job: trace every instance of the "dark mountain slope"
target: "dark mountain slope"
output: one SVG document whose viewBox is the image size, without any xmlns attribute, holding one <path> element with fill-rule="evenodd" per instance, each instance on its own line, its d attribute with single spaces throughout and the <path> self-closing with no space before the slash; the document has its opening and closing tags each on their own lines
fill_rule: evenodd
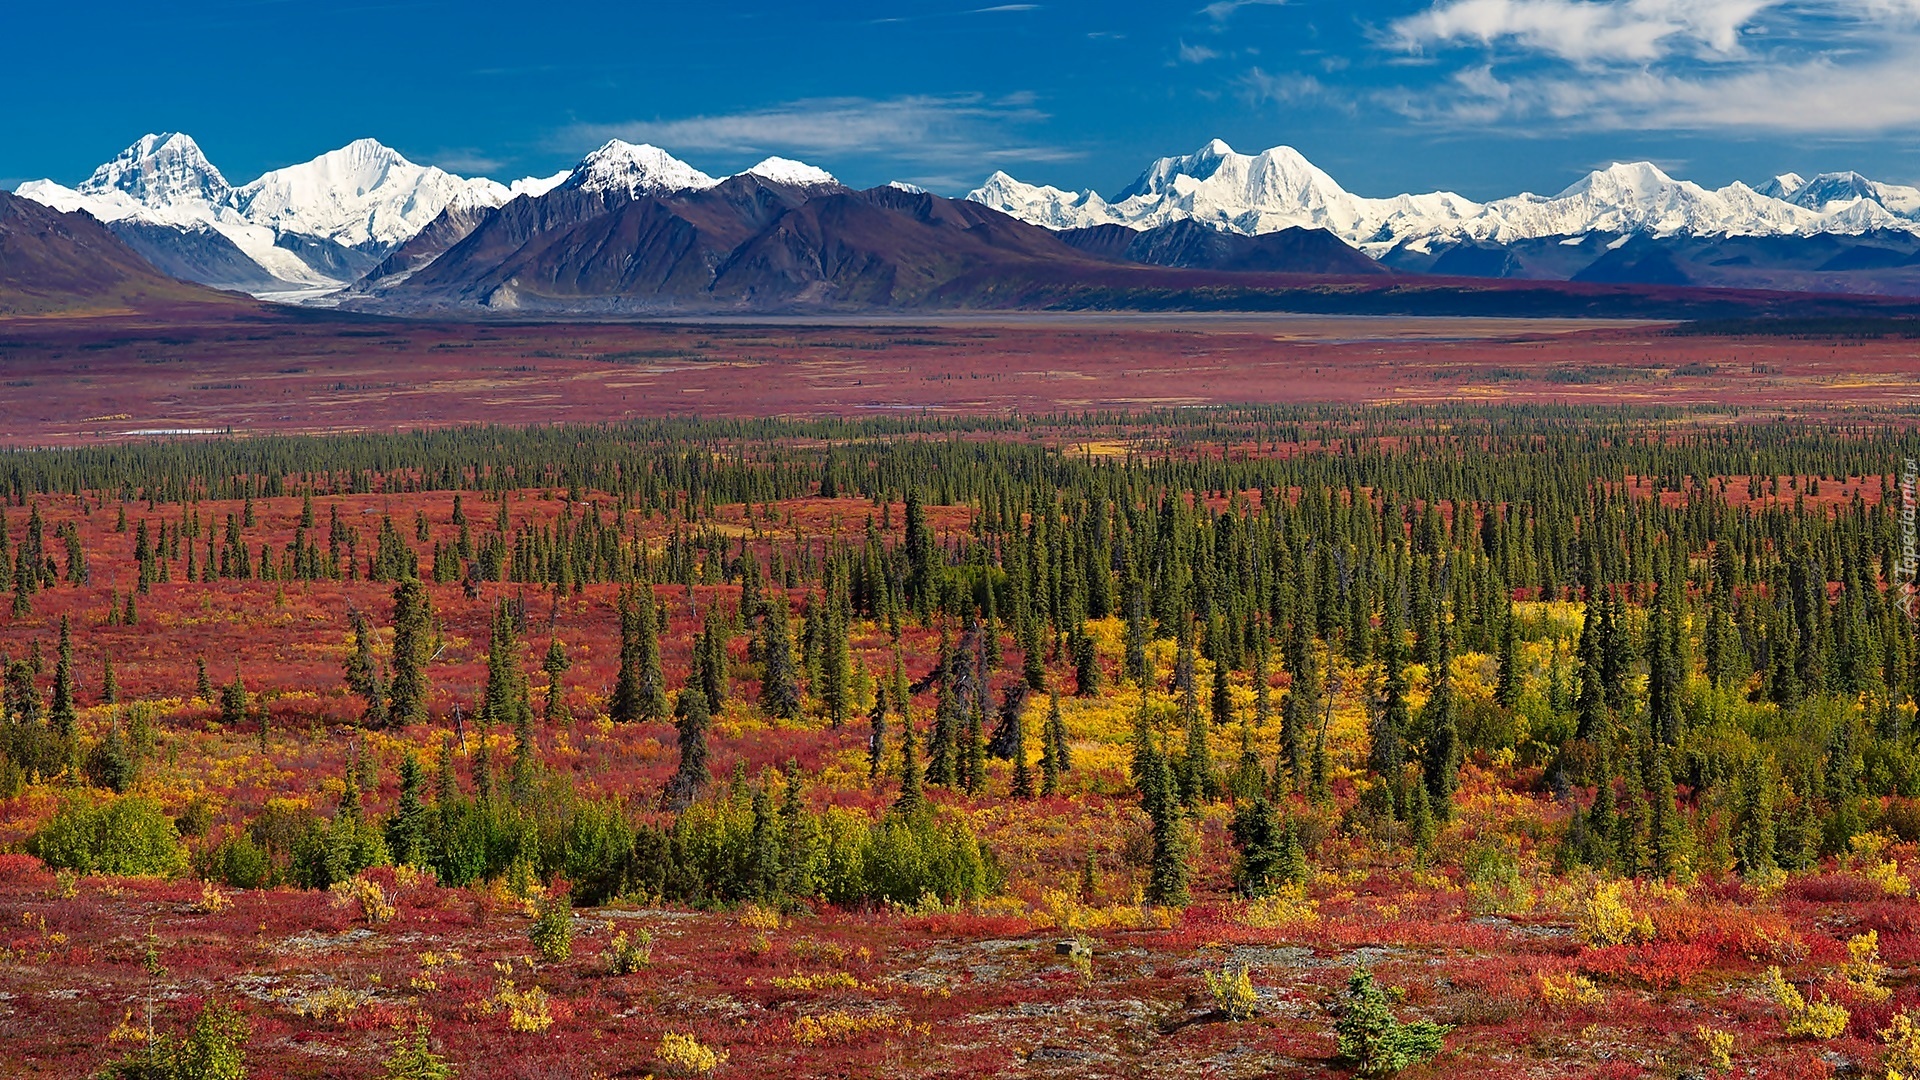
<svg viewBox="0 0 1920 1080">
<path fill-rule="evenodd" d="M 173 279 L 160 273 L 104 225 L 85 213 L 62 213 L 7 192 L 0 192 L 0 315 L 82 313 L 152 309 L 180 305 L 251 308 L 251 301 Z"/>
</svg>

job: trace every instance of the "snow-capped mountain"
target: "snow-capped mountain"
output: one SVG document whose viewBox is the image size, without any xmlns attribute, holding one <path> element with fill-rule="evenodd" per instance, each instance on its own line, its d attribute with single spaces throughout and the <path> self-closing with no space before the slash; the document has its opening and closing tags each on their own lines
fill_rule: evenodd
<svg viewBox="0 0 1920 1080">
<path fill-rule="evenodd" d="M 829 172 L 806 163 L 778 156 L 770 156 L 747 170 L 746 173 L 772 182 L 799 187 L 814 187 L 838 185 L 839 181 Z"/>
<path fill-rule="evenodd" d="M 700 190 L 714 186 L 718 181 L 655 146 L 612 140 L 585 156 L 559 186 L 594 193 L 614 192 L 633 197 L 679 190 Z"/>
<path fill-rule="evenodd" d="M 566 173 L 504 185 L 488 179 L 466 179 L 432 166 L 419 166 L 374 140 L 360 140 L 305 163 L 272 171 L 247 184 L 234 188 L 187 134 L 145 135 L 73 189 L 44 179 L 22 185 L 16 193 L 62 211 L 83 210 L 109 225 L 160 269 L 195 281 L 263 293 L 296 288 L 327 288 L 351 281 L 450 207 L 478 210 L 501 205 L 518 196 L 543 194 L 568 178 Z"/>
<path fill-rule="evenodd" d="M 1757 189 L 1738 182 L 1717 190 L 1674 178 L 1649 163 L 1616 164 L 1588 175 L 1555 196 L 1522 194 L 1481 204 L 1447 191 L 1380 199 L 1355 196 L 1289 146 L 1276 147 L 1257 155 L 1240 154 L 1218 139 L 1192 154 L 1155 160 L 1130 187 L 1111 197 L 1025 184 L 997 171 L 967 198 L 1053 230 L 1112 224 L 1146 228 L 1189 219 L 1231 232 L 1255 235 L 1297 226 L 1325 229 L 1377 257 L 1401 248 L 1416 250 L 1462 241 L 1505 243 L 1548 237 L 1577 237 L 1598 233 L 1668 236 L 1808 236 L 1827 233 L 1854 235 L 1884 228 L 1920 234 L 1920 190 L 1882 184 L 1851 174 L 1825 174 L 1811 181 L 1785 173 Z"/>
</svg>

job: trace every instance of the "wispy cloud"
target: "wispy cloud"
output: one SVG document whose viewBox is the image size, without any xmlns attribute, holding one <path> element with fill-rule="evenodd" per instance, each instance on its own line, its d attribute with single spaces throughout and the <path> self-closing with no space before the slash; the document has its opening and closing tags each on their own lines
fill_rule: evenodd
<svg viewBox="0 0 1920 1080">
<path fill-rule="evenodd" d="M 1920 0 L 1437 0 L 1426 10 L 1391 24 L 1380 40 L 1405 54 L 1443 56 L 1462 47 L 1479 47 L 1481 56 L 1453 70 L 1438 87 L 1397 87 L 1379 92 L 1377 100 L 1413 119 L 1452 126 L 1507 125 L 1529 120 L 1554 122 L 1557 127 L 1605 130 L 1734 131 L 1856 138 L 1920 129 Z"/>
<path fill-rule="evenodd" d="M 1814 58 L 1791 65 L 1758 65 L 1731 71 L 1694 74 L 1665 74 L 1649 70 L 1618 73 L 1604 80 L 1564 75 L 1501 77 L 1489 66 L 1472 67 L 1455 74 L 1450 94 L 1402 100 L 1400 110 L 1417 119 L 1472 124 L 1499 124 L 1530 118 L 1597 130 L 1648 130 L 1773 132 L 1849 139 L 1876 138 L 1890 131 L 1920 128 L 1920 44 L 1910 43 L 1870 62 L 1844 63 L 1832 58 Z"/>
<path fill-rule="evenodd" d="M 500 157 L 488 154 L 474 148 L 458 148 L 443 150 L 423 156 L 428 163 L 450 172 L 466 176 L 491 176 L 509 163 Z"/>
<path fill-rule="evenodd" d="M 1223 23 L 1243 8 L 1255 6 L 1280 6 L 1286 4 L 1289 0 L 1215 0 L 1200 9 L 1200 13 L 1218 23 Z"/>
<path fill-rule="evenodd" d="M 1253 105 L 1273 104 L 1294 105 L 1309 101 L 1330 99 L 1332 95 L 1327 86 L 1314 76 L 1300 73 L 1269 73 L 1255 66 L 1240 77 L 1239 86 L 1242 97 Z"/>
<path fill-rule="evenodd" d="M 1398 42 L 1409 49 L 1463 42 L 1510 46 L 1571 61 L 1653 61 L 1683 50 L 1705 56 L 1733 56 L 1741 51 L 1741 34 L 1762 11 L 1781 6 L 1781 0 L 1487 0 L 1443 0 L 1427 10 L 1394 23 L 1391 31 Z"/>
<path fill-rule="evenodd" d="M 975 176 L 1000 163 L 1065 161 L 1080 157 L 1080 152 L 1036 142 L 1022 132 L 1049 119 L 1029 93 L 991 97 L 979 94 L 907 96 L 885 99 L 843 97 L 807 99 L 733 113 L 611 123 L 579 123 L 563 130 L 553 139 L 554 149 L 578 153 L 613 138 L 659 145 L 671 152 L 755 155 L 775 152 L 828 159 L 857 158 L 878 161 L 925 176 L 958 170 Z"/>
<path fill-rule="evenodd" d="M 1201 45 L 1195 45 L 1180 41 L 1177 54 L 1180 62 L 1192 64 L 1200 63 L 1217 58 L 1220 54 L 1217 50 Z"/>
</svg>

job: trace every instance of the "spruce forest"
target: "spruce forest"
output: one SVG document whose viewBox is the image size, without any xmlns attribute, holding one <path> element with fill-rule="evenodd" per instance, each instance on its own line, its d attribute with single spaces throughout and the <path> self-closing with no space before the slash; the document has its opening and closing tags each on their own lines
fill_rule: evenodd
<svg viewBox="0 0 1920 1080">
<path fill-rule="evenodd" d="M 1548 406 L 1288 407 L 852 420 L 687 419 L 342 436 L 175 439 L 0 455 L 0 1025 L 0 1074 L 147 1077 L 1135 1076 L 1908 1077 L 1920 1075 L 1920 648 L 1903 573 L 1901 470 L 1920 442 L 1909 422 Z"/>
</svg>

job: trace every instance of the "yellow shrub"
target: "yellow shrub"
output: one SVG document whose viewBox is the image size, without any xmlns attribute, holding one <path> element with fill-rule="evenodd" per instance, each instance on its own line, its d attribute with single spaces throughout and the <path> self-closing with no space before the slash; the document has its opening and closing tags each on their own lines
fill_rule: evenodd
<svg viewBox="0 0 1920 1080">
<path fill-rule="evenodd" d="M 1203 972 L 1205 983 L 1219 1011 L 1232 1021 L 1250 1020 L 1257 1013 L 1258 997 L 1246 965 L 1237 968 L 1224 967 L 1218 973 L 1211 971 Z"/>
<path fill-rule="evenodd" d="M 739 925 L 744 928 L 764 932 L 778 931 L 782 926 L 782 919 L 777 911 L 755 904 L 748 904 L 741 908 L 737 917 Z"/>
<path fill-rule="evenodd" d="M 1786 981 L 1777 966 L 1770 966 L 1766 975 L 1766 984 L 1770 995 L 1786 1014 L 1786 1035 L 1796 1038 L 1833 1039 L 1845 1031 L 1850 1015 L 1844 1007 L 1827 999 L 1824 994 L 1819 1001 L 1809 1003 L 1799 991 Z"/>
<path fill-rule="evenodd" d="M 1566 1009 L 1576 1006 L 1599 1007 L 1604 1001 L 1604 994 L 1589 978 L 1572 972 L 1558 975 L 1541 973 L 1537 978 L 1537 987 L 1544 1004 L 1554 1009 Z"/>
<path fill-rule="evenodd" d="M 792 1034 L 795 1041 L 804 1046 L 826 1043 L 831 1044 L 849 1043 L 868 1035 L 926 1036 L 931 1034 L 929 1025 L 917 1025 L 909 1019 L 882 1014 L 858 1015 L 839 1010 L 799 1017 L 793 1023 Z"/>
<path fill-rule="evenodd" d="M 335 906 L 357 906 L 363 918 L 370 924 L 377 925 L 391 920 L 397 912 L 379 884 L 364 876 L 360 876 L 347 881 L 336 883 L 331 889 Z"/>
<path fill-rule="evenodd" d="M 294 1010 L 298 1015 L 319 1019 L 343 1020 L 367 1003 L 369 996 L 336 986 L 331 986 L 300 999 L 295 1005 Z"/>
<path fill-rule="evenodd" d="M 232 905 L 232 899 L 212 881 L 203 882 L 201 898 L 196 907 L 200 912 L 212 914 L 228 910 Z"/>
<path fill-rule="evenodd" d="M 1893 992 L 1880 983 L 1888 969 L 1879 956 L 1877 930 L 1869 930 L 1848 940 L 1847 945 L 1849 957 L 1843 966 L 1843 974 L 1851 989 L 1864 999 L 1877 1002 L 1887 1000 Z"/>
<path fill-rule="evenodd" d="M 1249 901 L 1238 917 L 1240 924 L 1255 929 L 1284 930 L 1316 926 L 1321 919 L 1318 901 L 1306 897 L 1304 888 L 1297 884 L 1286 884 L 1266 896 Z"/>
<path fill-rule="evenodd" d="M 1888 1080 L 1920 1080 L 1920 1024 L 1916 1024 L 1912 1016 L 1903 1012 L 1894 1015 L 1888 1028 L 1877 1033 L 1887 1047 L 1885 1054 Z"/>
<path fill-rule="evenodd" d="M 1724 1071 L 1731 1070 L 1732 1066 L 1731 1054 L 1735 1040 L 1734 1033 L 1701 1025 L 1696 1028 L 1696 1039 L 1701 1043 L 1706 1054 L 1708 1063 L 1711 1067 Z"/>
<path fill-rule="evenodd" d="M 710 1075 L 725 1062 L 727 1055 L 705 1046 L 691 1035 L 668 1032 L 663 1035 L 656 1053 L 664 1072 L 671 1076 L 690 1077 Z"/>
<path fill-rule="evenodd" d="M 546 1031 L 554 1023 L 549 1006 L 549 997 L 543 989 L 537 986 L 520 991 L 511 980 L 502 980 L 493 996 L 483 1003 L 482 1010 L 489 1013 L 503 1008 L 508 1011 L 508 1025 L 510 1030 L 521 1033 L 536 1033 Z"/>
<path fill-rule="evenodd" d="M 1600 881 L 1595 884 L 1593 891 L 1581 901 L 1575 913 L 1575 932 L 1582 941 L 1591 946 L 1611 946 L 1633 941 L 1650 941 L 1654 935 L 1654 927 L 1650 918 L 1635 913 L 1622 898 L 1623 888 L 1620 882 Z"/>
<path fill-rule="evenodd" d="M 789 991 L 807 991 L 849 989 L 857 989 L 860 983 L 852 974 L 844 972 L 831 972 L 816 974 L 797 973 L 786 977 L 776 976 L 769 981 L 777 989 Z"/>
</svg>

